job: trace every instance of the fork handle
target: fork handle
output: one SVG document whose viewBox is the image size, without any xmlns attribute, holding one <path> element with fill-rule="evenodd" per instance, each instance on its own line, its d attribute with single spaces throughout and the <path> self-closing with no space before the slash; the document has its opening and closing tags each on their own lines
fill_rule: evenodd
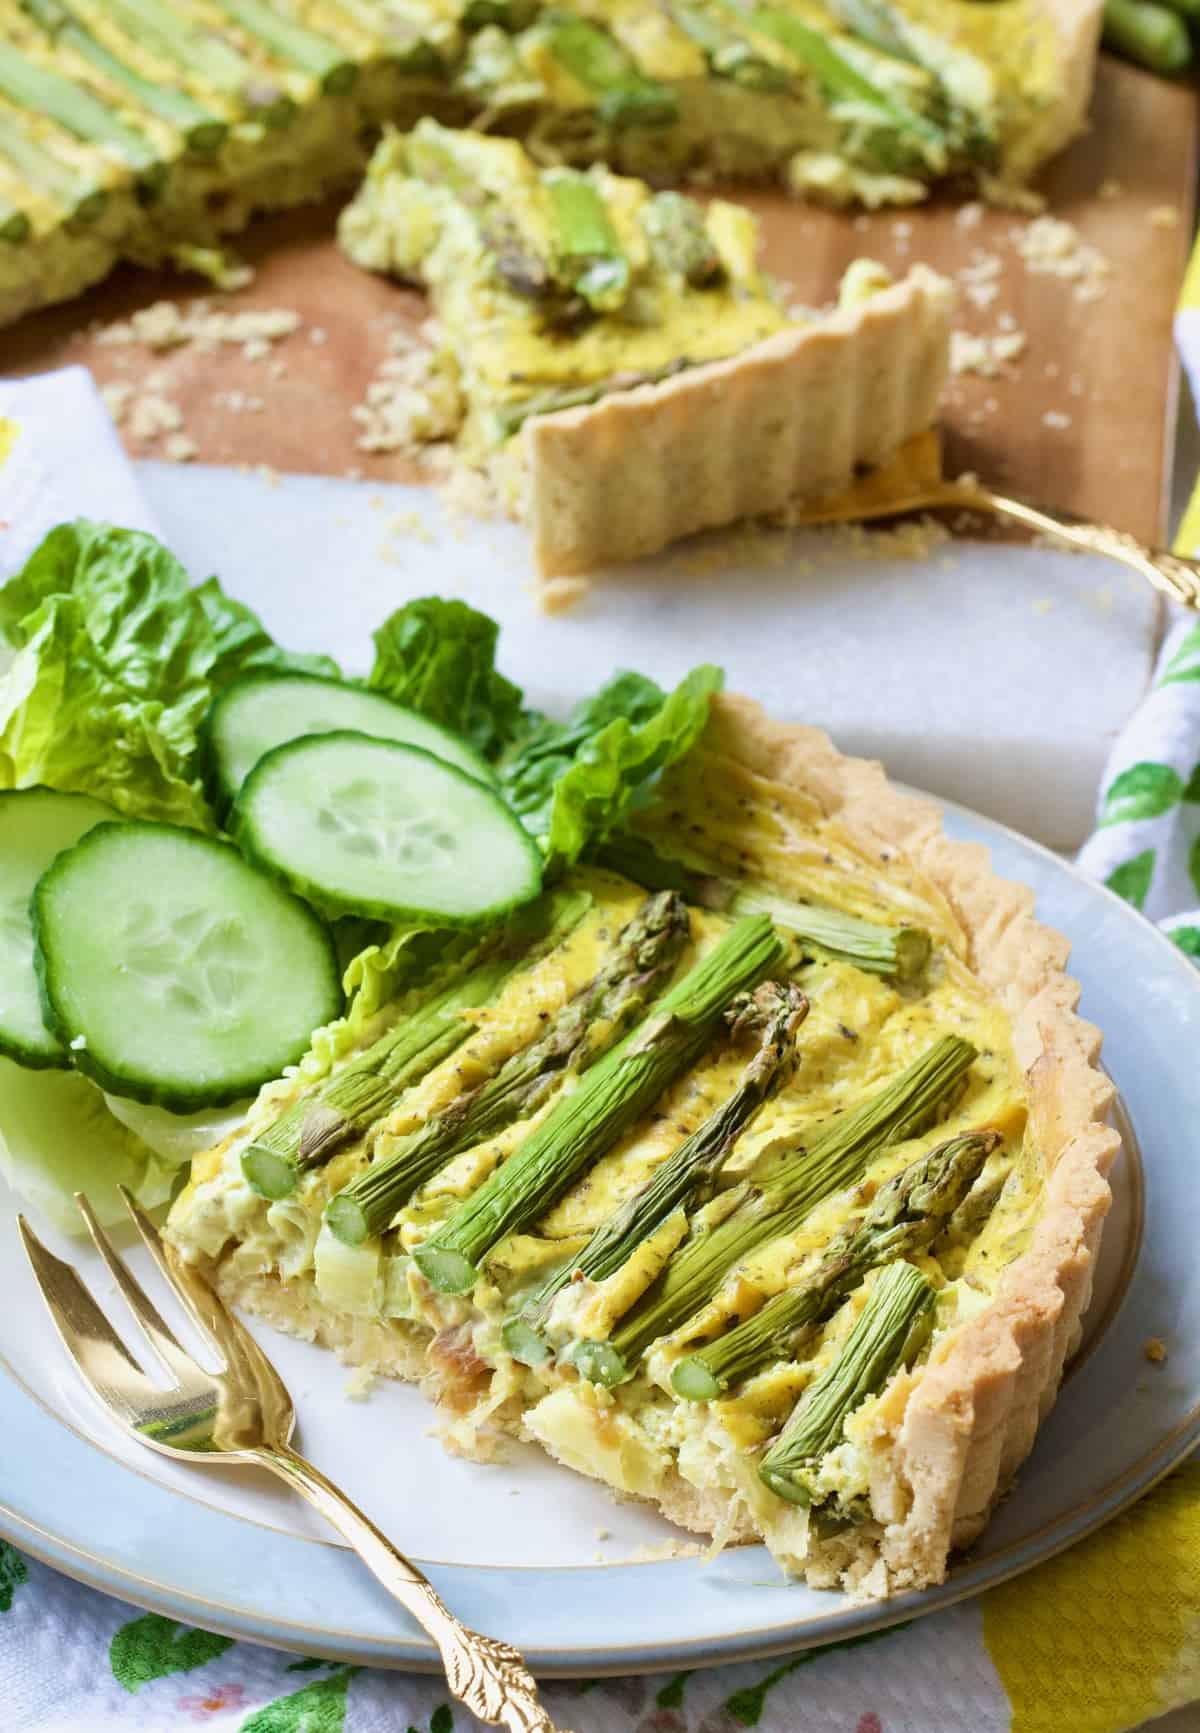
<svg viewBox="0 0 1200 1733">
<path fill-rule="evenodd" d="M 438 1646 L 451 1690 L 481 1722 L 508 1728 L 511 1733 L 557 1733 L 539 1699 L 537 1685 L 517 1649 L 468 1628 L 450 1612 L 423 1573 L 395 1547 L 368 1517 L 328 1477 L 289 1446 L 281 1445 L 255 1451 L 253 1458 L 296 1491 L 338 1530 L 379 1581 L 405 1607 Z"/>
</svg>

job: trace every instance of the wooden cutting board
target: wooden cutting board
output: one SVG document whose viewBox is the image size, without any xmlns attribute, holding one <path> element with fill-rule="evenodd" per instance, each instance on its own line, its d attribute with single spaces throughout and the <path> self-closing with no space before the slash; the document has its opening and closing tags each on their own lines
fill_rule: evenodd
<svg viewBox="0 0 1200 1733">
<path fill-rule="evenodd" d="M 919 258 L 960 279 L 964 289 L 959 326 L 984 337 L 1024 335 L 1024 352 L 990 377 L 964 372 L 953 379 L 945 408 L 949 468 L 974 470 L 996 486 L 1110 522 L 1151 540 L 1163 532 L 1174 393 L 1171 319 L 1190 240 L 1197 143 L 1197 94 L 1105 57 L 1100 68 L 1091 132 L 1052 166 L 1042 186 L 1053 214 L 1071 223 L 1110 266 L 1099 298 L 1081 299 L 1078 279 L 1030 269 L 1020 250 L 1030 215 L 940 203 L 920 210 L 857 216 L 809 209 L 763 191 L 746 196 L 762 217 L 766 263 L 808 305 L 828 300 L 848 260 L 865 253 L 900 269 Z M 219 301 L 224 308 L 294 308 L 301 328 L 254 359 L 236 345 L 202 353 L 193 345 L 160 352 L 101 342 L 98 329 L 164 297 L 187 302 L 196 291 L 180 278 L 125 271 L 81 300 L 0 332 L 0 369 L 14 375 L 84 361 L 102 384 L 121 381 L 177 407 L 198 461 L 388 480 L 412 480 L 412 468 L 396 453 L 372 455 L 359 450 L 353 412 L 386 356 L 394 329 L 424 317 L 422 297 L 352 268 L 334 246 L 330 209 L 310 209 L 260 221 L 242 240 L 241 252 L 257 273 L 251 286 Z M 134 456 L 163 456 L 167 433 L 141 439 L 122 428 Z"/>
</svg>

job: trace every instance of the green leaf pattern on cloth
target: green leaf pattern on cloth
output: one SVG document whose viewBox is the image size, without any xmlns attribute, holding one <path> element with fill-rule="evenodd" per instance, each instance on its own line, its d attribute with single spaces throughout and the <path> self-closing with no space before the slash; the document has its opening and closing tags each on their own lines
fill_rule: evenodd
<svg viewBox="0 0 1200 1733">
<path fill-rule="evenodd" d="M 113 1676 L 126 1691 L 135 1693 L 148 1684 L 174 1674 L 192 1671 L 207 1664 L 232 1646 L 232 1639 L 185 1626 L 156 1614 L 147 1614 L 121 1626 L 111 1640 L 109 1658 Z"/>
<path fill-rule="evenodd" d="M 0 1613 L 6 1613 L 11 1610 L 16 1589 L 28 1580 L 28 1570 L 24 1560 L 18 1552 L 6 1542 L 0 1541 Z"/>
<path fill-rule="evenodd" d="M 239 1733 L 343 1733 L 346 1717 L 348 1684 L 356 1669 L 346 1669 L 328 1678 L 314 1682 L 253 1712 L 242 1724 Z"/>
<path fill-rule="evenodd" d="M 1167 634 L 1154 684 L 1117 739 L 1106 768 L 1097 809 L 1097 829 L 1079 854 L 1079 866 L 1162 926 L 1186 956 L 1198 956 L 1185 933 L 1200 930 L 1200 710 L 1194 682 L 1200 681 L 1200 625 L 1183 619 Z"/>
</svg>

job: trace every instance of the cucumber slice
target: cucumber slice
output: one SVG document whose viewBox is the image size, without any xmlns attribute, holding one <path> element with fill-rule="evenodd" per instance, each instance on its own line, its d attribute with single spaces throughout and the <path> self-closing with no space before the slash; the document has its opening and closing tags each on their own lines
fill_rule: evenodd
<svg viewBox="0 0 1200 1733">
<path fill-rule="evenodd" d="M 301 674 L 254 675 L 235 682 L 213 702 L 206 724 L 207 750 L 219 808 L 223 811 L 231 805 L 251 770 L 268 751 L 304 736 L 346 730 L 420 747 L 482 781 L 493 784 L 495 777 L 487 762 L 465 742 L 437 724 L 383 696 L 335 680 Z"/>
<path fill-rule="evenodd" d="M 328 930 L 310 909 L 242 859 L 233 847 L 198 833 L 147 822 L 99 825 L 53 863 L 37 884 L 33 899 L 36 958 L 48 1020 L 79 1069 L 113 1094 L 187 1113 L 250 1095 L 306 1052 L 314 1029 L 340 1015 L 342 998 L 334 949 Z"/>
<path fill-rule="evenodd" d="M 541 885 L 542 857 L 526 830 L 494 791 L 423 750 L 345 731 L 304 738 L 269 752 L 252 771 L 236 800 L 231 829 L 245 853 L 302 895 L 330 910 L 429 926 L 464 926 L 496 918 L 537 895 Z"/>
<path fill-rule="evenodd" d="M 117 819 L 114 810 L 91 797 L 39 787 L 0 793 L 0 1052 L 31 1068 L 70 1068 L 71 1056 L 45 1024 L 34 965 L 35 947 L 30 900 L 38 880 L 59 853 L 70 847 L 97 824 Z"/>
</svg>

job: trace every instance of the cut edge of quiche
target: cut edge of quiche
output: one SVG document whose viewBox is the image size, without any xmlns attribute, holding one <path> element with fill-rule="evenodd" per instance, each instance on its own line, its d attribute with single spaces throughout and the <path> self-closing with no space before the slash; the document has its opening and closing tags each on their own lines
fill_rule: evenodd
<svg viewBox="0 0 1200 1733">
<path fill-rule="evenodd" d="M 810 802 L 862 858 L 895 862 L 900 882 L 928 885 L 974 974 L 1007 1019 L 1013 1058 L 1023 1077 L 1029 1129 L 1040 1153 L 1045 1183 L 1023 1247 L 1007 1264 L 986 1302 L 937 1334 L 926 1360 L 894 1374 L 860 1411 L 855 1443 L 859 1476 L 865 1475 L 866 1521 L 825 1534 L 792 1506 L 745 1483 L 665 1460 L 661 1451 L 634 1443 L 637 1460 L 626 1458 L 625 1432 L 595 1411 L 596 1435 L 609 1441 L 580 1460 L 577 1427 L 589 1426 L 587 1404 L 569 1400 L 566 1426 L 503 1386 L 463 1423 L 461 1377 L 453 1352 L 430 1355 L 430 1329 L 399 1319 L 331 1312 L 308 1275 L 282 1279 L 226 1245 L 213 1268 L 223 1295 L 280 1328 L 335 1349 L 345 1361 L 420 1384 L 443 1405 L 448 1446 L 486 1455 L 488 1427 L 535 1439 L 551 1455 L 604 1481 L 620 1496 L 646 1497 L 675 1525 L 728 1543 L 763 1538 L 784 1566 L 819 1587 L 842 1587 L 858 1598 L 877 1598 L 943 1581 L 951 1553 L 975 1538 L 1028 1453 L 1080 1336 L 1104 1220 L 1111 1200 L 1107 1176 L 1121 1143 L 1106 1118 L 1114 1090 L 1097 1065 L 1100 1033 L 1076 1014 L 1078 987 L 1064 972 L 1068 941 L 1033 918 L 1031 891 L 994 875 L 985 848 L 947 839 L 936 803 L 892 788 L 878 763 L 843 756 L 817 729 L 775 723 L 747 698 L 718 697 L 702 747 L 715 771 Z M 170 1233 L 190 1256 L 204 1256 L 189 1239 L 186 1192 L 173 1213 Z"/>
</svg>

